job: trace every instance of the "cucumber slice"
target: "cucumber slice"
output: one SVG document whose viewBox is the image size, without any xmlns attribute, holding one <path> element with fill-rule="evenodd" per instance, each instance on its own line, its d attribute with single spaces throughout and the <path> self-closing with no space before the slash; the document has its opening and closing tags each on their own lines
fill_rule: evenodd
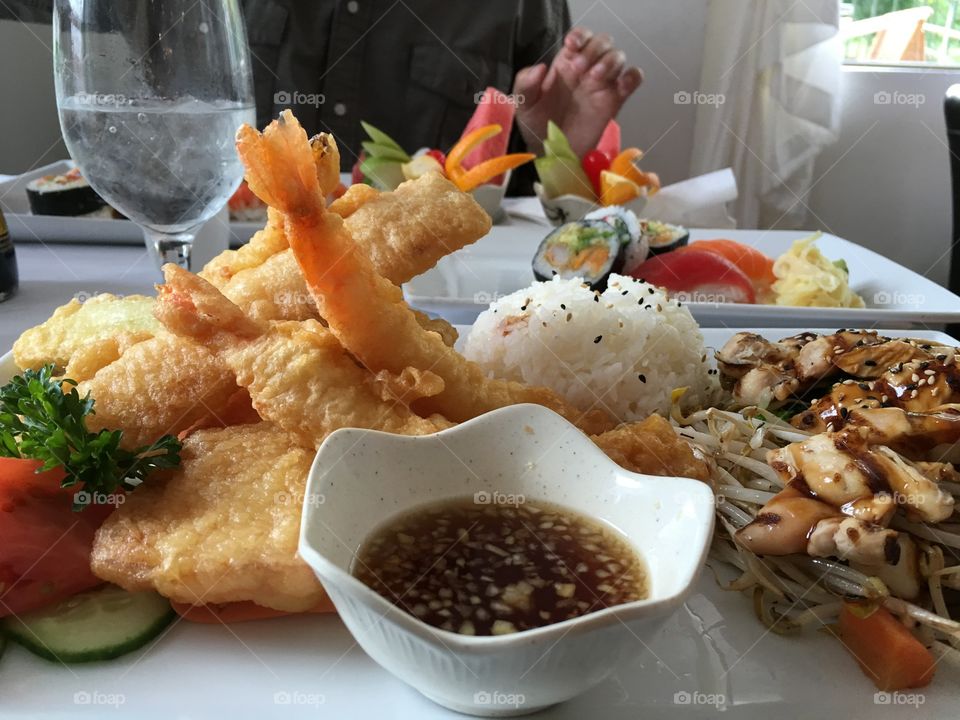
<svg viewBox="0 0 960 720">
<path fill-rule="evenodd" d="M 168 600 L 154 592 L 131 593 L 110 584 L 101 588 L 73 596 L 52 607 L 4 619 L 4 628 L 14 640 L 32 652 L 49 660 L 71 663 L 113 659 L 141 647 L 160 633 L 171 621 L 175 614 Z"/>
<path fill-rule="evenodd" d="M 364 176 L 369 179 L 374 186 L 381 190 L 394 190 L 398 185 L 406 180 L 402 171 L 402 164 L 398 162 L 384 158 L 368 157 L 360 164 L 360 169 Z"/>
<path fill-rule="evenodd" d="M 578 161 L 572 161 L 566 158 L 554 156 L 546 156 L 535 159 L 534 164 L 547 197 L 553 198 L 565 195 L 577 195 L 592 201 L 597 200 L 593 187 Z"/>
<path fill-rule="evenodd" d="M 552 121 L 548 121 L 547 137 L 543 144 L 549 154 L 579 162 L 579 159 L 572 149 L 567 138 L 560 128 Z"/>
<path fill-rule="evenodd" d="M 407 153 L 400 149 L 375 143 L 370 141 L 363 141 L 361 144 L 368 157 L 372 157 L 398 161 L 402 163 L 409 162 L 411 158 Z"/>
<path fill-rule="evenodd" d="M 562 159 L 575 160 L 576 158 L 566 154 L 566 151 L 562 145 L 558 145 L 556 142 L 546 138 L 543 142 L 545 157 Z"/>
<path fill-rule="evenodd" d="M 399 151 L 404 152 L 401 146 L 387 134 L 366 122 L 361 121 L 361 126 L 374 143 L 385 147 L 389 147 Z"/>
</svg>

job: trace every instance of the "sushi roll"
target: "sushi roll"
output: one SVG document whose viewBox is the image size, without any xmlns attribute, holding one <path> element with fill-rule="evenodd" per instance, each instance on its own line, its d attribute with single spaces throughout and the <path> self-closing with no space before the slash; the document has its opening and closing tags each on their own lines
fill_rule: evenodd
<svg viewBox="0 0 960 720">
<path fill-rule="evenodd" d="M 640 234 L 636 239 L 627 244 L 624 254 L 623 273 L 630 274 L 634 268 L 638 267 L 646 260 L 649 255 L 649 242 L 647 236 Z"/>
<path fill-rule="evenodd" d="M 644 262 L 649 254 L 649 239 L 641 232 L 641 224 L 635 213 L 620 206 L 609 206 L 600 208 L 586 215 L 584 219 L 599 219 L 609 223 L 618 231 L 624 243 L 624 257 L 622 272 L 627 273 Z"/>
<path fill-rule="evenodd" d="M 649 254 L 652 256 L 672 251 L 687 245 L 689 241 L 689 232 L 681 226 L 653 220 L 640 220 L 641 234 L 647 238 L 649 249 Z"/>
<path fill-rule="evenodd" d="M 107 205 L 81 175 L 79 168 L 75 168 L 64 174 L 43 176 L 30 182 L 26 189 L 31 211 L 35 215 L 79 216 L 85 215 L 102 210 Z"/>
<path fill-rule="evenodd" d="M 599 208 L 585 215 L 584 220 L 602 220 L 610 224 L 616 229 L 624 244 L 637 241 L 641 235 L 641 229 L 640 222 L 635 213 L 621 206 L 613 205 Z"/>
<path fill-rule="evenodd" d="M 533 273 L 538 280 L 548 280 L 556 276 L 566 279 L 580 277 L 594 289 L 604 289 L 609 275 L 613 272 L 618 272 L 622 267 L 625 248 L 620 232 L 614 226 L 603 220 L 585 219 L 560 226 L 545 237 L 533 258 Z"/>
</svg>

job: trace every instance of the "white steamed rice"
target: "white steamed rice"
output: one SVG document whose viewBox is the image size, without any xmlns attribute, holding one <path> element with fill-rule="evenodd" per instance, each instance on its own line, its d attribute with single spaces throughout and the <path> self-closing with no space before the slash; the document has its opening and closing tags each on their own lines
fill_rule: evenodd
<svg viewBox="0 0 960 720">
<path fill-rule="evenodd" d="M 668 413 L 673 389 L 689 387 L 682 404 L 687 407 L 708 405 L 718 391 L 718 380 L 707 355 L 699 328 L 688 309 L 667 298 L 666 294 L 652 285 L 612 273 L 606 292 L 596 293 L 578 279 L 556 279 L 540 283 L 497 300 L 478 317 L 465 342 L 465 356 L 482 366 L 488 375 L 552 388 L 582 410 L 604 407 L 622 421 L 640 420 L 655 412 Z"/>
</svg>

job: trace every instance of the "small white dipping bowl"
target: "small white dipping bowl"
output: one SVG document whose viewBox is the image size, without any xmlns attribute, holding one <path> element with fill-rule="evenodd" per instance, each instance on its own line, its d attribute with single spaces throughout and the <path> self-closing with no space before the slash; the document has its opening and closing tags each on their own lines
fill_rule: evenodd
<svg viewBox="0 0 960 720">
<path fill-rule="evenodd" d="M 713 529 L 713 493 L 705 483 L 690 479 L 639 475 L 620 468 L 568 421 L 539 405 L 505 407 L 431 436 L 409 437 L 359 429 L 342 429 L 330 435 L 319 450 L 307 483 L 298 551 L 326 588 L 344 623 L 367 654 L 390 672 L 442 706 L 464 713 L 493 717 L 526 714 L 576 696 L 602 681 L 624 660 L 642 652 L 647 641 L 683 601 L 704 561 Z M 510 635 L 474 637 L 438 630 L 397 607 L 350 575 L 351 564 L 362 541 L 389 518 L 427 503 L 466 496 L 481 502 L 549 501 L 566 506 L 618 529 L 641 555 L 648 573 L 648 599 L 603 609 L 574 619 Z"/>
</svg>

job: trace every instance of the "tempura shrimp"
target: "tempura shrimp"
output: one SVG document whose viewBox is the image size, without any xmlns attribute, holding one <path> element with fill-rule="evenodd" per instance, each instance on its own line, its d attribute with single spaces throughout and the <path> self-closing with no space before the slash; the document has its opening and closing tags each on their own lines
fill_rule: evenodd
<svg viewBox="0 0 960 720">
<path fill-rule="evenodd" d="M 290 111 L 286 111 L 261 134 L 247 124 L 238 131 L 237 149 L 246 167 L 249 186 L 262 200 L 285 214 L 285 232 L 320 312 L 342 345 L 373 372 L 386 370 L 396 375 L 410 367 L 434 373 L 444 380 L 444 388 L 438 394 L 415 401 L 413 408 L 421 414 L 438 413 L 458 423 L 499 407 L 526 402 L 537 403 L 553 409 L 589 433 L 599 433 L 615 425 L 611 417 L 603 410 L 579 411 L 551 390 L 487 377 L 480 367 L 470 362 L 445 344 L 439 335 L 424 330 L 404 300 L 401 289 L 377 273 L 368 257 L 358 251 L 340 216 L 328 212 L 313 167 L 307 135 Z"/>
<path fill-rule="evenodd" d="M 318 446 L 329 433 L 342 427 L 360 427 L 407 435 L 430 434 L 453 424 L 438 415 L 422 418 L 409 409 L 410 400 L 442 389 L 442 381 L 433 374 L 408 370 L 392 376 L 373 376 L 354 361 L 328 329 L 315 320 L 266 324 L 253 321 L 203 279 L 171 264 L 164 268 L 167 283 L 158 287 L 157 317 L 170 331 L 193 338 L 215 352 L 236 375 L 236 384 L 247 389 L 258 414 L 296 436 L 301 445 Z"/>
</svg>

